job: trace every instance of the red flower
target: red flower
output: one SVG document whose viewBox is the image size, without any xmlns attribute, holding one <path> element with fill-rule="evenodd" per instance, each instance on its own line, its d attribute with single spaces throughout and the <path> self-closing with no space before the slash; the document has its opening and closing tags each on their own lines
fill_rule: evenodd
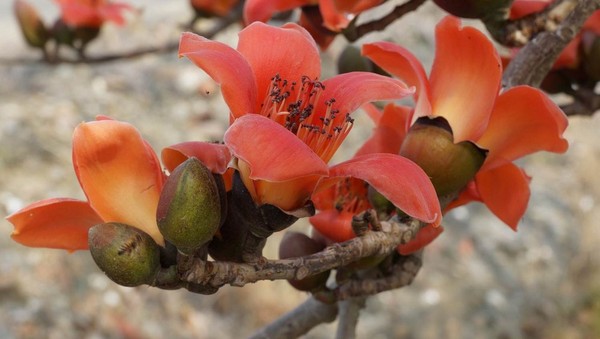
<svg viewBox="0 0 600 339">
<path fill-rule="evenodd" d="M 568 122 L 563 112 L 539 90 L 526 86 L 518 86 L 499 94 L 502 69 L 498 55 L 490 41 L 481 32 L 469 27 L 461 28 L 458 18 L 448 17 L 439 23 L 436 29 L 436 54 L 431 73 L 428 80 L 422 66 L 412 54 L 403 48 L 388 42 L 370 44 L 363 46 L 363 53 L 388 72 L 417 87 L 415 108 L 411 111 L 401 108 L 386 108 L 379 119 L 380 124 L 363 152 L 384 151 L 399 152 L 398 148 L 411 121 L 422 116 L 443 117 L 450 123 L 455 143 L 468 140 L 489 151 L 484 163 L 472 182 L 451 207 L 474 200 L 483 201 L 493 213 L 514 229 L 525 210 L 529 199 L 529 177 L 511 161 L 531 153 L 542 150 L 560 153 L 565 152 L 568 146 L 567 141 L 562 136 Z M 397 139 L 393 142 L 394 148 L 381 143 L 383 133 L 387 137 L 396 135 Z M 397 120 L 393 125 L 385 122 Z"/>
<path fill-rule="evenodd" d="M 105 21 L 111 21 L 122 26 L 125 22 L 123 15 L 123 11 L 133 9 L 129 4 L 112 2 L 105 0 L 55 0 L 61 8 L 62 19 L 67 25 L 78 27 L 101 27 Z"/>
<path fill-rule="evenodd" d="M 90 227 L 103 222 L 119 222 L 134 226 L 147 233 L 160 245 L 165 244 L 156 223 L 156 212 L 159 198 L 165 178 L 156 155 L 137 130 L 131 124 L 100 117 L 97 121 L 80 124 L 75 130 L 73 138 L 73 162 L 76 175 L 88 201 L 83 201 L 67 198 L 51 198 L 34 203 L 7 217 L 15 228 L 12 235 L 14 240 L 27 246 L 57 248 L 65 249 L 71 251 L 88 248 L 87 234 Z"/>
<path fill-rule="evenodd" d="M 232 124 L 225 134 L 224 140 L 246 187 L 257 204 L 272 204 L 289 213 L 304 207 L 320 180 L 327 177 L 350 176 L 373 181 L 374 186 L 385 185 L 386 178 L 397 173 L 388 171 L 393 160 L 387 155 L 370 155 L 340 164 L 330 169 L 327 164 L 351 129 L 353 120 L 349 115 L 365 102 L 403 97 L 412 91 L 399 81 L 370 73 L 347 73 L 320 82 L 320 61 L 318 49 L 309 34 L 297 24 L 286 24 L 281 29 L 254 22 L 241 32 L 237 51 L 219 42 L 211 41 L 190 33 L 183 33 L 179 53 L 189 58 L 221 84 L 224 98 L 231 111 Z M 426 222 L 439 222 L 439 205 L 430 185 L 422 187 L 414 187 L 407 193 L 392 188 L 393 199 L 405 204 L 406 213 Z M 423 171 L 413 172 L 404 177 L 392 178 L 408 183 L 425 177 Z"/>
<path fill-rule="evenodd" d="M 247 0 L 244 7 L 244 19 L 246 23 L 251 23 L 255 21 L 260 21 L 264 22 L 268 20 L 277 12 L 281 12 L 305 6 L 314 5 L 318 5 L 324 22 L 323 23 L 326 28 L 332 31 L 338 32 L 347 26 L 353 16 L 363 11 L 381 4 L 383 0 L 301 0 Z"/>
</svg>

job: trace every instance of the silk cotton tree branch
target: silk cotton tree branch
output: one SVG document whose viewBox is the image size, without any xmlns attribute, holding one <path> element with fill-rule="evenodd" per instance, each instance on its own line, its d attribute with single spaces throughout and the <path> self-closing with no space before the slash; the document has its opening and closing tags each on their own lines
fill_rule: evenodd
<svg viewBox="0 0 600 339">
<path fill-rule="evenodd" d="M 554 62 L 560 53 L 579 31 L 587 18 L 596 10 L 600 9 L 600 0 L 578 0 L 572 10 L 556 28 L 554 31 L 548 31 L 538 34 L 535 38 L 519 51 L 505 70 L 503 78 L 503 87 L 508 88 L 520 85 L 529 85 L 538 88 L 542 81 L 551 68 Z M 571 2 L 574 0 L 566 0 L 562 2 Z"/>
</svg>

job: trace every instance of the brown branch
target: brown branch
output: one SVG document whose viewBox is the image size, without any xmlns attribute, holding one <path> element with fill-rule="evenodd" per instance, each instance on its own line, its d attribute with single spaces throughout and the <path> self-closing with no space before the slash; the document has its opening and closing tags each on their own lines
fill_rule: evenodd
<svg viewBox="0 0 600 339">
<path fill-rule="evenodd" d="M 573 9 L 577 3 L 577 0 L 558 0 L 547 6 L 544 10 L 513 20 L 498 20 L 494 17 L 487 18 L 483 20 L 488 30 L 494 39 L 503 45 L 510 47 L 521 47 L 525 45 L 539 33 L 549 31 L 555 31 L 559 25 Z"/>
<path fill-rule="evenodd" d="M 356 16 L 350 23 L 347 28 L 341 31 L 348 41 L 353 42 L 365 35 L 372 32 L 384 30 L 389 25 L 406 14 L 415 10 L 423 4 L 426 0 L 408 0 L 407 2 L 397 6 L 389 13 L 380 19 L 374 20 L 358 26 L 356 24 L 359 16 Z"/>
<path fill-rule="evenodd" d="M 339 318 L 337 330 L 335 338 L 340 339 L 352 339 L 356 338 L 356 328 L 361 310 L 366 306 L 366 297 L 355 298 L 349 299 L 338 302 L 339 312 Z"/>
<path fill-rule="evenodd" d="M 267 260 L 255 264 L 214 261 L 206 261 L 196 258 L 189 257 L 187 262 L 180 262 L 180 279 L 199 286 L 209 286 L 217 288 L 227 284 L 234 286 L 241 286 L 261 280 L 290 279 L 302 279 L 322 272 L 349 264 L 359 259 L 374 256 L 384 256 L 394 251 L 398 245 L 406 243 L 414 237 L 423 224 L 416 220 L 411 220 L 403 224 L 394 221 L 386 222 L 381 222 L 383 230 L 378 232 L 372 231 L 345 242 L 332 245 L 318 253 L 304 257 L 278 260 Z"/>
<path fill-rule="evenodd" d="M 338 314 L 338 307 L 337 303 L 329 304 L 323 303 L 310 296 L 303 304 L 279 318 L 260 330 L 250 337 L 251 339 L 274 338 L 296 338 L 306 333 L 319 324 L 331 322 L 335 320 Z"/>
<path fill-rule="evenodd" d="M 503 86 L 507 88 L 519 85 L 527 85 L 538 87 L 552 66 L 557 57 L 564 48 L 575 36 L 578 33 L 586 19 L 596 10 L 600 9 L 600 0 L 579 0 L 569 15 L 558 25 L 557 29 L 551 32 L 544 32 L 540 34 L 518 52 L 504 72 L 503 81 Z"/>
</svg>

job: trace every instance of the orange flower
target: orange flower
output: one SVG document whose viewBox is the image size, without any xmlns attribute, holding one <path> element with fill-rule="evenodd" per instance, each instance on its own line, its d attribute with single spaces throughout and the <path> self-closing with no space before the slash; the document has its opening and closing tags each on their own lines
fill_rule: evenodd
<svg viewBox="0 0 600 339">
<path fill-rule="evenodd" d="M 340 164 L 330 169 L 327 164 L 351 129 L 353 121 L 349 114 L 368 101 L 400 98 L 413 92 L 397 80 L 370 73 L 359 72 L 342 74 L 320 82 L 320 57 L 315 42 L 305 30 L 296 24 L 287 24 L 280 28 L 268 26 L 262 23 L 254 23 L 241 31 L 237 50 L 218 42 L 211 41 L 190 33 L 183 33 L 180 46 L 180 55 L 186 56 L 221 84 L 224 98 L 230 109 L 232 124 L 224 135 L 224 142 L 233 157 L 233 165 L 239 170 L 242 180 L 257 205 L 272 204 L 291 214 L 304 207 L 320 180 L 327 177 L 350 176 L 366 180 L 375 176 L 375 185 L 385 185 L 385 177 L 388 173 L 387 156 L 370 155 Z M 421 198 L 416 200 L 420 205 L 406 205 L 407 213 L 427 222 L 439 222 L 439 206 L 430 186 L 413 188 Z M 413 181 L 412 174 L 398 180 Z M 392 195 L 403 195 L 397 188 Z M 421 170 L 416 176 L 425 176 Z"/>
<path fill-rule="evenodd" d="M 381 4 L 383 0 L 301 0 L 247 0 L 244 7 L 244 19 L 247 24 L 257 21 L 267 22 L 276 12 L 281 12 L 298 8 L 303 6 L 318 5 L 323 19 L 323 23 L 326 28 L 332 31 L 338 32 L 346 27 L 352 18 L 352 17 L 361 12 Z"/>
<path fill-rule="evenodd" d="M 105 0 L 55 0 L 61 8 L 62 19 L 67 25 L 78 27 L 89 27 L 100 28 L 105 21 L 111 21 L 118 25 L 122 25 L 126 22 L 123 16 L 123 11 L 133 9 L 129 4 L 112 2 Z"/>
<path fill-rule="evenodd" d="M 56 248 L 65 249 L 71 251 L 88 248 L 87 236 L 89 227 L 104 222 L 119 222 L 134 226 L 147 233 L 160 245 L 164 245 L 164 240 L 158 229 L 156 222 L 156 212 L 159 198 L 165 178 L 155 153 L 134 127 L 127 123 L 100 117 L 95 121 L 80 124 L 75 130 L 73 137 L 73 162 L 76 175 L 88 201 L 83 201 L 67 198 L 55 198 L 43 200 L 29 205 L 6 218 L 15 226 L 12 236 L 14 240 L 26 246 Z"/>
<path fill-rule="evenodd" d="M 480 147 L 489 151 L 484 163 L 472 182 L 449 208 L 474 200 L 482 201 L 499 218 L 514 229 L 525 210 L 529 199 L 529 177 L 511 161 L 531 153 L 542 150 L 561 153 L 566 151 L 569 143 L 561 136 L 568 124 L 566 116 L 542 91 L 526 86 L 517 86 L 499 94 L 502 69 L 499 57 L 492 44 L 481 32 L 469 27 L 460 28 L 460 19 L 448 17 L 440 22 L 436 29 L 436 54 L 431 73 L 428 80 L 422 66 L 409 51 L 392 43 L 382 42 L 364 45 L 363 53 L 388 72 L 417 87 L 415 98 L 416 104 L 413 110 L 396 107 L 386 108 L 378 119 L 382 126 L 378 126 L 372 139 L 366 143 L 364 152 L 387 151 L 398 152 L 400 149 L 390 149 L 389 145 L 382 144 L 382 133 L 402 139 L 407 128 L 414 119 L 424 116 L 445 118 L 451 127 L 455 143 L 467 140 L 475 143 Z M 396 140 L 392 143 L 397 147 L 402 140 Z M 395 120 L 395 126 L 384 123 Z"/>
</svg>

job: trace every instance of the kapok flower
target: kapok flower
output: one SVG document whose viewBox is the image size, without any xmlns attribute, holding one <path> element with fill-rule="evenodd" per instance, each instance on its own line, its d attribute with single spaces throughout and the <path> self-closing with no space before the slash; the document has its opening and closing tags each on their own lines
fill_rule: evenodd
<svg viewBox="0 0 600 339">
<path fill-rule="evenodd" d="M 404 48 L 388 42 L 368 44 L 363 47 L 363 53 L 386 71 L 417 87 L 414 110 L 409 111 L 404 108 L 386 108 L 379 120 L 380 124 L 371 140 L 366 143 L 369 152 L 384 151 L 400 152 L 400 148 L 391 150 L 389 145 L 382 144 L 381 132 L 401 139 L 390 142 L 397 147 L 405 139 L 406 129 L 418 117 L 444 117 L 451 127 L 454 143 L 469 141 L 489 152 L 483 164 L 468 187 L 450 207 L 474 200 L 482 201 L 499 218 L 515 230 L 529 200 L 529 178 L 522 169 L 511 162 L 528 154 L 542 150 L 559 153 L 565 152 L 569 143 L 561 136 L 569 123 L 563 112 L 540 90 L 526 86 L 514 87 L 499 94 L 502 68 L 498 55 L 492 44 L 481 32 L 469 27 L 460 28 L 460 19 L 448 16 L 436 26 L 436 53 L 429 80 L 417 58 Z M 385 123 L 389 121 L 395 121 L 393 125 Z"/>
<path fill-rule="evenodd" d="M 309 218 L 310 222 L 319 233 L 329 239 L 335 242 L 341 242 L 349 240 L 356 236 L 352 227 L 352 218 L 357 214 L 372 208 L 368 198 L 368 183 L 359 179 L 348 177 L 336 178 L 335 182 L 330 187 L 320 191 L 312 196 L 312 200 L 318 212 L 313 216 Z M 413 240 L 405 244 L 399 245 L 398 252 L 404 255 L 420 250 L 440 235 L 443 231 L 443 227 L 439 225 L 428 224 L 422 229 Z M 423 177 L 427 186 L 427 178 Z M 399 171 L 398 175 L 402 175 Z"/>
<path fill-rule="evenodd" d="M 147 233 L 160 245 L 164 245 L 164 240 L 157 227 L 156 214 L 159 198 L 165 179 L 159 162 L 154 152 L 135 127 L 127 123 L 109 119 L 105 117 L 99 117 L 97 121 L 82 123 L 75 130 L 73 137 L 73 162 L 75 171 L 81 187 L 87 197 L 87 201 L 65 198 L 52 198 L 33 203 L 6 218 L 15 226 L 12 236 L 14 240 L 26 246 L 56 248 L 72 251 L 88 248 L 88 229 L 94 225 L 107 222 L 118 222 L 133 226 Z"/>
<path fill-rule="evenodd" d="M 125 21 L 123 14 L 124 11 L 133 9 L 130 5 L 123 3 L 112 2 L 108 0 L 55 0 L 61 8 L 61 19 L 68 25 L 76 27 L 83 27 L 98 28 L 102 26 L 105 21 L 111 21 L 118 25 L 123 25 Z"/>
<path fill-rule="evenodd" d="M 224 142 L 230 151 L 243 182 L 257 205 L 270 204 L 290 213 L 303 208 L 320 180 L 331 175 L 327 164 L 351 129 L 353 120 L 349 115 L 365 102 L 403 97 L 412 91 L 396 80 L 370 73 L 347 73 L 320 82 L 320 58 L 315 42 L 305 30 L 296 24 L 286 24 L 281 29 L 256 22 L 241 31 L 237 50 L 218 42 L 211 41 L 190 33 L 183 33 L 179 52 L 190 59 L 221 84 L 224 98 L 230 109 L 233 122 L 225 134 Z M 437 214 L 437 199 L 429 194 L 428 187 L 414 189 L 426 198 L 417 200 L 425 205 L 409 206 L 407 213 L 427 222 L 439 221 Z M 353 173 L 347 176 L 387 175 L 373 159 L 377 156 L 372 156 L 361 160 L 363 164 L 369 163 L 373 165 L 369 171 L 376 174 Z M 360 161 L 355 160 L 356 168 L 360 167 Z"/>
<path fill-rule="evenodd" d="M 318 5 L 323 19 L 323 23 L 326 28 L 332 31 L 337 32 L 345 28 L 353 17 L 361 12 L 381 4 L 384 0 L 353 0 L 349 1 L 345 0 L 296 0 L 292 1 L 286 0 L 247 0 L 244 7 L 244 19 L 247 24 L 257 21 L 267 22 L 276 12 L 282 12 L 305 6 Z"/>
</svg>

